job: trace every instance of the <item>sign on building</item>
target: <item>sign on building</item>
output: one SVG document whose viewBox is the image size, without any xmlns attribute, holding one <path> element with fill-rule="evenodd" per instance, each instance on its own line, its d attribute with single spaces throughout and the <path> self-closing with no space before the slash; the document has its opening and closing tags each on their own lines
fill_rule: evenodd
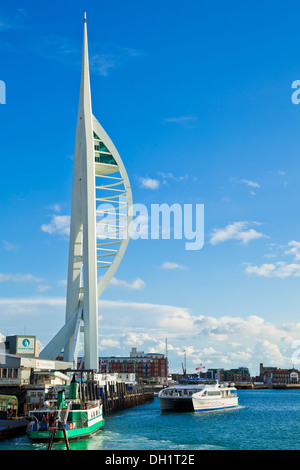
<svg viewBox="0 0 300 470">
<path fill-rule="evenodd" d="M 17 336 L 16 347 L 16 354 L 18 355 L 22 355 L 35 356 L 35 348 L 36 340 L 35 336 Z"/>
</svg>

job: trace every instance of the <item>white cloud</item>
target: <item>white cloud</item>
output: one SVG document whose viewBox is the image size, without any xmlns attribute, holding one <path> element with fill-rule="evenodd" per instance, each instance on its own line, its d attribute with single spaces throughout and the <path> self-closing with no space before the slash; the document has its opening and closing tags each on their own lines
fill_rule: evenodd
<svg viewBox="0 0 300 470">
<path fill-rule="evenodd" d="M 135 290 L 140 290 L 144 288 L 146 284 L 145 283 L 142 279 L 138 278 L 131 282 L 123 281 L 125 280 L 120 280 L 114 277 L 111 281 L 110 284 L 111 285 L 128 289 Z"/>
<path fill-rule="evenodd" d="M 260 186 L 257 182 L 249 180 L 244 179 L 240 181 L 242 181 L 242 183 L 243 183 L 250 187 L 255 188 L 260 188 Z"/>
<path fill-rule="evenodd" d="M 111 44 L 107 44 L 103 43 L 94 45 L 94 49 L 98 48 L 97 49 L 97 54 L 91 54 L 90 59 L 90 66 L 93 71 L 103 76 L 107 76 L 110 72 L 132 59 L 142 56 L 143 52 L 142 51 L 127 47 L 122 47 L 117 45 Z"/>
<path fill-rule="evenodd" d="M 294 256 L 296 261 L 299 261 L 300 259 L 300 242 L 294 241 L 294 240 L 290 242 L 289 241 L 288 246 L 291 247 L 291 248 L 284 253 L 289 254 L 295 255 Z"/>
<path fill-rule="evenodd" d="M 26 10 L 23 8 L 18 8 L 16 11 L 15 15 L 9 19 L 5 18 L 6 19 L 2 18 L 0 20 L 0 30 L 17 30 L 26 29 L 26 20 L 28 16 Z"/>
<path fill-rule="evenodd" d="M 214 245 L 227 241 L 232 240 L 237 240 L 243 244 L 247 244 L 248 242 L 262 238 L 268 238 L 266 235 L 250 227 L 254 224 L 258 225 L 258 222 L 240 221 L 228 225 L 224 228 L 220 229 L 214 229 L 214 230 L 211 236 L 210 243 Z"/>
<path fill-rule="evenodd" d="M 300 277 L 300 242 L 293 240 L 286 245 L 282 244 L 273 243 L 269 244 L 271 252 L 264 255 L 264 257 L 269 258 L 274 258 L 280 255 L 292 255 L 295 262 L 291 263 L 287 263 L 286 261 L 280 261 L 272 263 L 265 263 L 261 265 L 252 265 L 251 263 L 247 263 L 248 265 L 244 271 L 248 274 L 254 274 L 261 277 L 268 277 L 285 278 L 293 276 L 294 277 Z"/>
<path fill-rule="evenodd" d="M 170 369 L 180 371 L 185 349 L 186 351 L 188 371 L 194 371 L 195 365 L 202 361 L 206 366 L 229 368 L 243 366 L 249 367 L 253 374 L 257 373 L 260 362 L 270 365 L 292 367 L 293 344 L 300 338 L 300 323 L 287 323 L 277 324 L 266 321 L 258 315 L 251 315 L 245 318 L 228 316 L 209 316 L 196 314 L 184 307 L 146 303 L 101 300 L 99 304 L 99 330 L 101 334 L 99 344 L 102 349 L 111 348 L 110 355 L 114 349 L 121 355 L 128 355 L 132 346 L 148 352 L 165 352 L 165 339 L 168 338 L 168 354 L 170 361 Z M 26 318 L 26 330 L 32 332 L 43 344 L 47 344 L 62 326 L 65 316 L 65 298 L 38 297 L 36 298 L 0 298 L 0 319 L 2 331 L 9 330 L 11 334 L 17 334 L 18 324 L 23 325 Z"/>
<path fill-rule="evenodd" d="M 36 292 L 41 292 L 39 293 L 45 292 L 51 289 L 51 286 L 47 285 L 38 285 L 36 290 L 38 291 Z"/>
<path fill-rule="evenodd" d="M 164 121 L 168 123 L 173 123 L 178 125 L 184 128 L 188 128 L 195 127 L 195 123 L 197 122 L 198 118 L 196 115 L 182 115 L 184 116 L 165 118 Z"/>
<path fill-rule="evenodd" d="M 0 282 L 18 282 L 22 283 L 27 282 L 41 282 L 44 280 L 41 278 L 36 277 L 31 274 L 6 274 L 0 273 Z"/>
<path fill-rule="evenodd" d="M 60 204 L 56 203 L 57 204 L 54 204 L 48 207 L 48 209 L 54 212 L 59 213 L 60 213 L 62 209 Z"/>
<path fill-rule="evenodd" d="M 17 251 L 19 248 L 19 246 L 15 244 L 8 242 L 5 240 L 3 240 L 4 249 L 7 251 Z"/>
<path fill-rule="evenodd" d="M 140 187 L 153 190 L 158 189 L 160 185 L 160 181 L 158 179 L 154 179 L 147 176 L 148 177 L 140 177 L 139 179 Z"/>
<path fill-rule="evenodd" d="M 241 179 L 234 177 L 232 177 L 228 180 L 232 183 L 245 185 L 250 188 L 254 188 L 258 189 L 261 187 L 259 183 L 255 181 L 246 179 Z M 250 191 L 250 194 L 256 194 L 252 192 L 254 191 Z"/>
<path fill-rule="evenodd" d="M 257 276 L 268 277 L 273 277 L 284 278 L 292 276 L 299 277 L 300 275 L 300 264 L 294 263 L 288 264 L 284 262 L 277 262 L 268 264 L 266 263 L 259 266 L 248 265 L 245 269 L 246 274 L 256 274 Z"/>
<path fill-rule="evenodd" d="M 68 215 L 54 215 L 51 220 L 49 224 L 44 224 L 41 226 L 41 230 L 47 233 L 52 234 L 57 234 L 65 237 L 69 235 L 70 231 L 70 216 Z"/>
<path fill-rule="evenodd" d="M 177 263 L 173 262 L 165 262 L 161 265 L 161 269 L 172 270 L 178 269 L 183 270 L 187 269 L 186 267 Z"/>
<path fill-rule="evenodd" d="M 144 342 L 149 341 L 153 341 L 153 337 L 151 337 L 148 333 L 140 332 L 132 332 L 132 331 L 122 335 L 123 336 L 122 343 L 126 345 L 134 345 L 139 346 L 143 344 Z"/>
<path fill-rule="evenodd" d="M 55 34 L 49 34 L 45 35 L 39 35 L 39 41 L 34 42 L 32 45 L 32 51 L 42 57 L 53 60 L 64 61 L 65 64 L 69 62 L 73 65 L 79 66 L 80 62 L 80 58 L 81 52 L 80 47 L 76 45 L 74 47 L 74 41 L 67 37 Z"/>
<path fill-rule="evenodd" d="M 167 179 L 171 180 L 175 182 L 180 182 L 185 181 L 189 179 L 189 175 L 188 174 L 177 176 L 176 176 L 169 172 L 168 173 L 162 172 L 157 172 L 158 176 L 162 178 L 164 181 L 165 184 Z M 197 177 L 193 177 L 193 180 L 196 181 Z"/>
<path fill-rule="evenodd" d="M 113 340 L 108 338 L 106 339 L 100 339 L 100 350 L 103 350 L 107 348 L 120 348 L 120 342 L 116 340 Z"/>
<path fill-rule="evenodd" d="M 211 347 L 203 348 L 201 351 L 202 354 L 205 355 L 211 355 L 218 354 L 218 353 L 214 348 L 210 346 Z"/>
<path fill-rule="evenodd" d="M 284 366 L 285 362 L 285 358 L 281 351 L 280 350 L 277 344 L 275 344 L 268 340 L 262 340 L 255 345 L 253 353 L 259 357 L 263 357 L 265 362 L 266 362 L 271 365 L 277 364 L 276 365 L 277 367 Z"/>
<path fill-rule="evenodd" d="M 22 18 L 28 18 L 28 14 L 25 8 L 18 8 L 17 11 L 17 16 L 20 16 Z"/>
</svg>

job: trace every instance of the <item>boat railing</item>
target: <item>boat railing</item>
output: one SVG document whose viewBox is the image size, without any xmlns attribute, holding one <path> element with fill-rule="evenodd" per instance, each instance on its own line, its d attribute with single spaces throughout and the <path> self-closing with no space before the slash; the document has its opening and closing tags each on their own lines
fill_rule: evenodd
<svg viewBox="0 0 300 470">
<path fill-rule="evenodd" d="M 58 422 L 56 426 L 51 425 L 47 422 L 30 421 L 29 426 L 30 431 L 50 431 L 54 428 L 53 427 L 58 427 L 56 428 L 61 429 L 65 428 L 66 430 L 71 429 L 76 429 L 86 427 L 88 426 L 88 419 L 82 419 L 84 420 L 70 421 L 65 423 L 61 422 Z"/>
<path fill-rule="evenodd" d="M 66 423 L 66 429 L 74 429 L 86 427 L 88 426 L 88 420 L 86 419 L 82 420 L 69 422 Z"/>
<path fill-rule="evenodd" d="M 193 395 L 193 392 L 194 394 L 196 390 L 179 390 L 173 389 L 175 390 L 166 390 L 161 393 L 161 396 L 166 397 L 188 397 Z"/>
</svg>

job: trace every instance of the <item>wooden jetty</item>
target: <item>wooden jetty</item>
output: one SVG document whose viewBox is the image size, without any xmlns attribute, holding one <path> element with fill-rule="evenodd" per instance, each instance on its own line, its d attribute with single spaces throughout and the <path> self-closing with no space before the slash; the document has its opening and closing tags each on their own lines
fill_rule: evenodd
<svg viewBox="0 0 300 470">
<path fill-rule="evenodd" d="M 135 388 L 131 390 L 128 389 L 125 383 L 120 382 L 115 384 L 107 384 L 103 389 L 102 395 L 103 407 L 103 411 L 104 415 L 108 415 L 114 412 L 119 411 L 154 401 L 154 393 L 146 391 L 141 388 Z"/>
</svg>

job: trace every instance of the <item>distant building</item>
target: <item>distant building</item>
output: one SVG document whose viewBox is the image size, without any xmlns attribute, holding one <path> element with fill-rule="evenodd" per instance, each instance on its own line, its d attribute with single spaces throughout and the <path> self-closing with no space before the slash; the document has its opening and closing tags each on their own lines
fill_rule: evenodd
<svg viewBox="0 0 300 470">
<path fill-rule="evenodd" d="M 277 368 L 273 366 L 264 367 L 262 362 L 261 364 L 260 362 L 260 375 L 259 379 L 265 384 L 272 384 L 273 380 L 273 375 Z"/>
<path fill-rule="evenodd" d="M 248 368 L 244 367 L 240 367 L 236 369 L 224 370 L 224 381 L 227 382 L 232 382 L 236 384 L 241 383 L 252 383 L 252 379 Z"/>
<path fill-rule="evenodd" d="M 143 351 L 139 351 L 135 348 L 131 349 L 130 356 L 121 357 L 117 356 L 107 357 L 102 357 L 99 362 L 99 370 L 101 373 L 136 374 L 137 380 L 141 379 L 145 381 L 161 383 L 162 384 L 167 384 L 168 370 L 168 361 L 164 354 L 154 353 L 144 353 Z"/>
<path fill-rule="evenodd" d="M 300 371 L 294 368 L 290 369 L 280 369 L 276 367 L 264 367 L 262 363 L 260 365 L 260 380 L 265 384 L 272 384 L 276 385 L 287 384 L 300 384 Z"/>
<path fill-rule="evenodd" d="M 214 379 L 218 380 L 219 383 L 224 382 L 224 369 L 208 369 L 205 375 L 206 375 L 207 378 Z"/>
</svg>

